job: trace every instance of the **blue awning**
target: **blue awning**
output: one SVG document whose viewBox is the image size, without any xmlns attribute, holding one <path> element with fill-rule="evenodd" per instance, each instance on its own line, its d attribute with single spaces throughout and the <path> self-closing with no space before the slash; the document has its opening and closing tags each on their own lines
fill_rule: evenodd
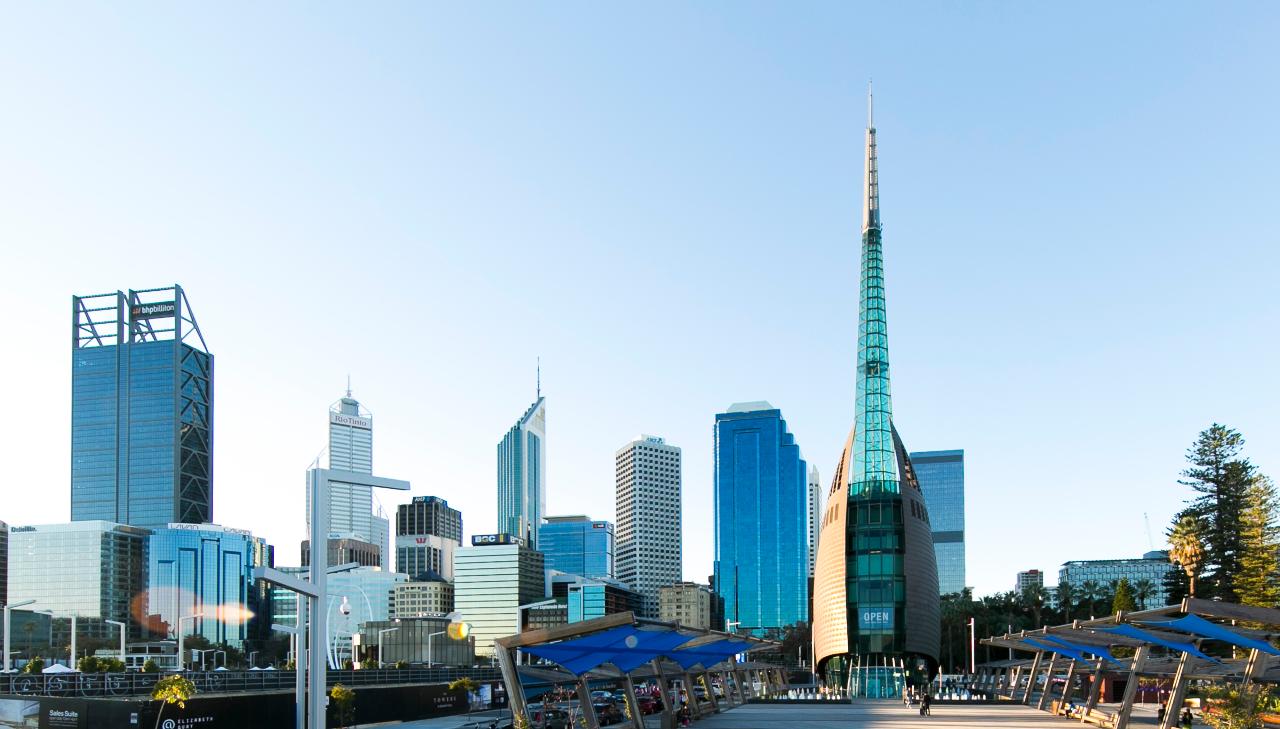
<svg viewBox="0 0 1280 729">
<path fill-rule="evenodd" d="M 1280 655 L 1280 651 L 1268 643 L 1241 635 L 1221 625 L 1213 623 L 1195 615 L 1187 615 L 1183 617 L 1169 621 L 1142 621 L 1147 626 L 1176 630 L 1205 638 L 1226 642 L 1243 648 L 1256 649 L 1271 655 Z"/>
<path fill-rule="evenodd" d="M 1104 659 L 1112 663 L 1121 664 L 1122 661 L 1114 657 L 1105 646 L 1071 642 L 1061 638 L 1051 635 L 1045 635 L 1044 639 L 1082 653 L 1087 653 L 1096 657 Z"/>
<path fill-rule="evenodd" d="M 1189 643 L 1170 641 L 1130 624 L 1122 624 L 1112 628 L 1097 628 L 1102 632 L 1130 637 L 1149 643 L 1166 647 L 1175 650 L 1185 652 L 1211 662 L 1218 663 L 1218 661 L 1199 651 L 1193 644 Z"/>
<path fill-rule="evenodd" d="M 713 666 L 738 653 L 745 652 L 754 645 L 750 642 L 726 638 L 683 650 L 680 647 L 700 637 L 670 629 L 647 629 L 630 625 L 626 625 L 551 643 L 522 647 L 521 651 L 552 661 L 577 676 L 609 663 L 624 672 L 629 672 L 659 657 L 671 659 L 687 670 L 698 665 L 705 667 Z"/>
<path fill-rule="evenodd" d="M 1022 642 L 1033 645 L 1046 651 L 1067 656 L 1077 661 L 1086 662 L 1085 657 L 1078 652 L 1068 647 L 1049 643 L 1040 640 L 1029 638 L 1021 638 Z"/>
</svg>

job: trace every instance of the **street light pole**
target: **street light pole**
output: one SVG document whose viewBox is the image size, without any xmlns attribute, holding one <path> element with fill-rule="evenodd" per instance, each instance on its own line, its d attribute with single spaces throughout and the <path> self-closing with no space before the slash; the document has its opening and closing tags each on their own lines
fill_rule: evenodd
<svg viewBox="0 0 1280 729">
<path fill-rule="evenodd" d="M 446 634 L 448 630 L 431 633 L 428 636 L 428 668 L 433 667 L 433 645 L 432 640 L 434 636 Z"/>
<path fill-rule="evenodd" d="M 69 667 L 75 668 L 77 648 L 77 617 L 74 613 L 71 617 L 70 650 L 70 656 Z"/>
<path fill-rule="evenodd" d="M 203 617 L 203 613 L 196 613 L 191 615 L 179 617 L 177 625 L 178 629 L 177 646 L 177 659 L 178 669 L 180 672 L 185 670 L 184 641 L 184 635 L 182 629 L 182 621 L 189 620 L 193 621 L 193 628 L 195 619 Z"/>
<path fill-rule="evenodd" d="M 123 665 L 126 661 L 126 625 L 124 622 L 112 620 L 104 620 L 105 623 L 117 626 L 119 628 L 120 636 L 120 660 Z"/>
<path fill-rule="evenodd" d="M 381 670 L 383 666 L 383 635 L 387 633 L 398 631 L 400 628 L 390 628 L 386 629 L 378 630 L 378 666 Z M 430 654 L 430 647 L 429 649 L 429 656 Z"/>
<path fill-rule="evenodd" d="M 227 662 L 227 656 L 226 651 L 222 650 L 215 650 L 215 670 L 217 667 L 217 659 L 218 655 L 222 655 L 222 665 L 225 669 Z"/>
<path fill-rule="evenodd" d="M 970 651 L 971 655 L 970 668 L 970 675 L 976 674 L 976 627 L 975 618 L 971 617 L 969 621 L 970 635 Z"/>
<path fill-rule="evenodd" d="M 8 673 L 11 669 L 10 653 L 11 637 L 10 622 L 11 610 L 33 604 L 37 601 L 33 599 L 24 601 L 3 606 L 3 672 Z"/>
<path fill-rule="evenodd" d="M 306 690 L 304 649 L 306 617 L 306 600 L 304 595 L 298 594 L 298 627 L 293 627 L 277 624 L 272 624 L 271 629 L 289 634 L 291 638 L 295 675 L 295 729 L 305 729 L 305 694 Z"/>
</svg>

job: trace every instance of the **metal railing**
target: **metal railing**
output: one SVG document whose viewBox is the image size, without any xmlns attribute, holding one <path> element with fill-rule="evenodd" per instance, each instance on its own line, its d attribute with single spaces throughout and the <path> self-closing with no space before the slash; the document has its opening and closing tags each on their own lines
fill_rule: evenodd
<svg viewBox="0 0 1280 729">
<path fill-rule="evenodd" d="M 168 673 L 154 673 L 126 672 L 122 673 L 74 674 L 16 674 L 0 675 L 0 694 L 82 697 L 128 697 L 149 696 L 156 682 Z M 501 681 L 499 670 L 490 667 L 476 668 L 383 669 L 327 671 L 327 682 L 329 686 L 339 683 L 349 687 L 380 685 L 447 683 L 465 676 L 480 682 Z M 195 684 L 198 693 L 234 693 L 272 691 L 292 691 L 296 684 L 294 671 L 225 671 L 189 672 L 183 674 Z"/>
</svg>

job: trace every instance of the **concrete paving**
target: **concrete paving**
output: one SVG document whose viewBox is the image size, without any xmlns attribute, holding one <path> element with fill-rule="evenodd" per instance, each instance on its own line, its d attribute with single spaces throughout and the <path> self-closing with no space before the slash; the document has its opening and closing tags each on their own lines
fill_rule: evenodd
<svg viewBox="0 0 1280 729">
<path fill-rule="evenodd" d="M 934 705 L 931 717 L 920 717 L 917 707 L 907 707 L 895 700 L 863 700 L 850 704 L 748 704 L 693 722 L 692 729 L 835 729 L 840 726 L 867 729 L 1075 729 L 1084 725 L 1022 705 L 1009 703 L 989 705 Z M 483 729 L 494 719 L 510 720 L 508 712 L 477 712 L 471 717 L 461 716 L 377 725 L 389 729 Z M 1130 725 L 1155 727 L 1155 706 L 1134 707 Z M 656 728 L 658 717 L 649 716 L 645 724 Z M 1118 707 L 1103 705 L 1099 709 L 1113 711 Z M 613 727 L 625 729 L 630 725 L 623 723 Z"/>
</svg>

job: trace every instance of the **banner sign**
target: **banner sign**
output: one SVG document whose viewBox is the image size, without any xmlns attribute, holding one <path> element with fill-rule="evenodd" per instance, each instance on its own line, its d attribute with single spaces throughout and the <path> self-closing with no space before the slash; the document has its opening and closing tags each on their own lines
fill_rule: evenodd
<svg viewBox="0 0 1280 729">
<path fill-rule="evenodd" d="M 878 607 L 858 607 L 858 630 L 893 630 L 895 626 L 894 615 L 894 606 L 882 606 Z"/>
<path fill-rule="evenodd" d="M 173 301 L 132 305 L 130 313 L 133 321 L 157 318 L 174 317 L 176 310 L 176 303 Z"/>
</svg>

